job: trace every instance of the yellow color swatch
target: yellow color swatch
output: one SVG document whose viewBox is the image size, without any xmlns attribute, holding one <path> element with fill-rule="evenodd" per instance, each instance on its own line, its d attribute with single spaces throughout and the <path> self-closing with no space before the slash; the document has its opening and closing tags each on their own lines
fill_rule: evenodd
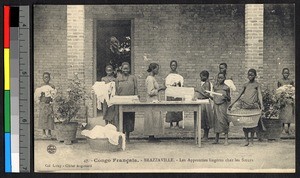
<svg viewBox="0 0 300 178">
<path fill-rule="evenodd" d="M 4 48 L 4 89 L 6 90 L 10 90 L 10 53 L 9 48 Z"/>
</svg>

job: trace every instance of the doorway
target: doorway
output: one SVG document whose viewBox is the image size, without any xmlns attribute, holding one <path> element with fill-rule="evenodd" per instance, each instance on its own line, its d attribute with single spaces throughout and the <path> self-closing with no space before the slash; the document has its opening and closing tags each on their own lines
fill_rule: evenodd
<svg viewBox="0 0 300 178">
<path fill-rule="evenodd" d="M 96 38 L 97 36 L 96 47 L 96 57 L 97 55 L 96 63 L 97 67 L 96 69 L 97 77 L 97 81 L 100 81 L 102 77 L 106 75 L 105 71 L 105 67 L 109 64 L 113 66 L 114 70 L 117 71 L 123 62 L 128 62 L 131 66 L 131 20 L 97 20 L 97 31 Z"/>
<path fill-rule="evenodd" d="M 109 64 L 113 66 L 116 76 L 116 72 L 119 68 L 123 62 L 128 62 L 131 67 L 132 60 L 131 49 L 132 51 L 131 43 L 132 45 L 131 38 L 131 32 L 132 24 L 131 20 L 97 20 L 95 26 L 96 24 L 96 80 L 100 82 L 102 77 L 106 76 L 105 67 Z M 102 115 L 102 110 L 98 110 L 96 107 L 96 103 L 94 102 L 95 106 L 94 111 L 95 116 L 98 117 Z"/>
</svg>

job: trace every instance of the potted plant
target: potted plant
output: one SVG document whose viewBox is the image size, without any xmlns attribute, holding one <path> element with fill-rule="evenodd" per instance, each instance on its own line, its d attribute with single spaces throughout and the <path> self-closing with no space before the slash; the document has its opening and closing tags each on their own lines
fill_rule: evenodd
<svg viewBox="0 0 300 178">
<path fill-rule="evenodd" d="M 262 118 L 263 126 L 265 127 L 265 131 L 263 133 L 261 128 L 259 132 L 258 133 L 258 137 L 270 139 L 276 139 L 274 140 L 280 139 L 280 138 L 282 131 L 282 120 L 281 116 L 283 113 L 281 112 L 284 107 L 288 104 L 293 104 L 293 103 L 295 96 L 295 89 L 293 86 L 289 85 L 285 85 L 273 91 L 267 89 L 262 93 L 263 95 L 263 99 L 264 109 Z"/>
<path fill-rule="evenodd" d="M 282 126 L 281 121 L 278 116 L 279 112 L 279 110 L 277 102 L 278 102 L 275 97 L 275 91 L 268 88 L 262 92 L 264 109 L 263 111 L 262 120 L 262 126 L 257 133 L 258 138 L 261 139 L 277 140 L 281 138 L 280 137 L 282 130 Z"/>
<path fill-rule="evenodd" d="M 54 112 L 56 119 L 55 125 L 56 135 L 58 141 L 64 141 L 65 144 L 72 144 L 72 142 L 76 141 L 76 135 L 78 124 L 78 122 L 74 122 L 73 120 L 75 120 L 78 115 L 78 110 L 79 112 L 82 107 L 86 108 L 85 104 L 85 100 L 89 97 L 86 92 L 81 80 L 78 78 L 78 74 L 75 74 L 75 78 L 70 80 L 70 83 L 66 92 L 65 93 L 62 91 L 58 91 L 58 92 L 54 100 L 53 107 Z"/>
</svg>

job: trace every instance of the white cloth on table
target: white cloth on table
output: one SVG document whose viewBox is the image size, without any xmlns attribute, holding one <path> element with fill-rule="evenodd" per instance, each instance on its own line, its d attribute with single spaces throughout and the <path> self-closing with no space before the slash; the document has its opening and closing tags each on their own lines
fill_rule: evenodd
<svg viewBox="0 0 300 178">
<path fill-rule="evenodd" d="M 188 95 L 194 96 L 194 88 L 192 87 L 167 87 L 165 91 L 165 95 L 168 96 L 176 98 L 184 98 Z"/>
<path fill-rule="evenodd" d="M 126 147 L 125 140 L 125 134 L 121 133 L 122 132 L 117 132 L 117 128 L 113 125 L 111 124 L 107 124 L 107 125 L 103 127 L 104 126 L 97 125 L 91 130 L 84 130 L 80 133 L 83 135 L 88 137 L 92 139 L 103 138 L 107 138 L 110 143 L 114 145 L 118 145 L 119 143 L 119 139 L 121 135 L 122 141 L 122 148 L 124 151 Z"/>
<path fill-rule="evenodd" d="M 101 103 L 103 103 L 105 99 L 109 108 L 112 105 L 110 101 L 110 98 L 114 96 L 116 92 L 115 82 L 111 82 L 107 83 L 103 82 L 95 82 L 95 83 L 92 87 L 92 89 L 97 97 L 97 107 L 100 111 L 101 109 Z"/>
<path fill-rule="evenodd" d="M 180 83 L 180 86 L 184 86 L 183 85 L 184 80 L 183 77 L 181 75 L 173 73 L 172 73 L 168 74 L 168 75 L 165 80 L 165 83 L 166 87 L 175 86 L 179 86 L 178 84 Z"/>
<path fill-rule="evenodd" d="M 132 95 L 122 96 L 116 95 L 110 98 L 112 99 L 110 100 L 111 104 L 115 104 L 126 103 L 140 103 L 138 96 L 139 95 Z"/>
</svg>

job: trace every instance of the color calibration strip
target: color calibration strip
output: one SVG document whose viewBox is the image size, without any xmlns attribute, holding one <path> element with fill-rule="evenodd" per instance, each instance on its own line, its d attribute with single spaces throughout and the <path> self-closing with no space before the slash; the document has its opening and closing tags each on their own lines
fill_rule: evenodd
<svg viewBox="0 0 300 178">
<path fill-rule="evenodd" d="M 30 96 L 30 42 L 29 35 L 30 37 L 29 18 L 29 6 L 21 6 L 17 7 L 11 6 L 4 6 L 4 91 L 5 96 L 4 99 L 4 120 L 5 142 L 5 173 L 18 172 L 30 172 Z"/>
<path fill-rule="evenodd" d="M 10 100 L 10 7 L 8 6 L 4 6 L 4 91 L 5 89 L 4 94 L 4 125 L 5 139 L 4 137 L 5 143 L 5 172 L 9 173 L 12 172 L 11 147 L 11 126 L 10 128 L 11 120 L 10 110 L 11 105 Z"/>
</svg>

